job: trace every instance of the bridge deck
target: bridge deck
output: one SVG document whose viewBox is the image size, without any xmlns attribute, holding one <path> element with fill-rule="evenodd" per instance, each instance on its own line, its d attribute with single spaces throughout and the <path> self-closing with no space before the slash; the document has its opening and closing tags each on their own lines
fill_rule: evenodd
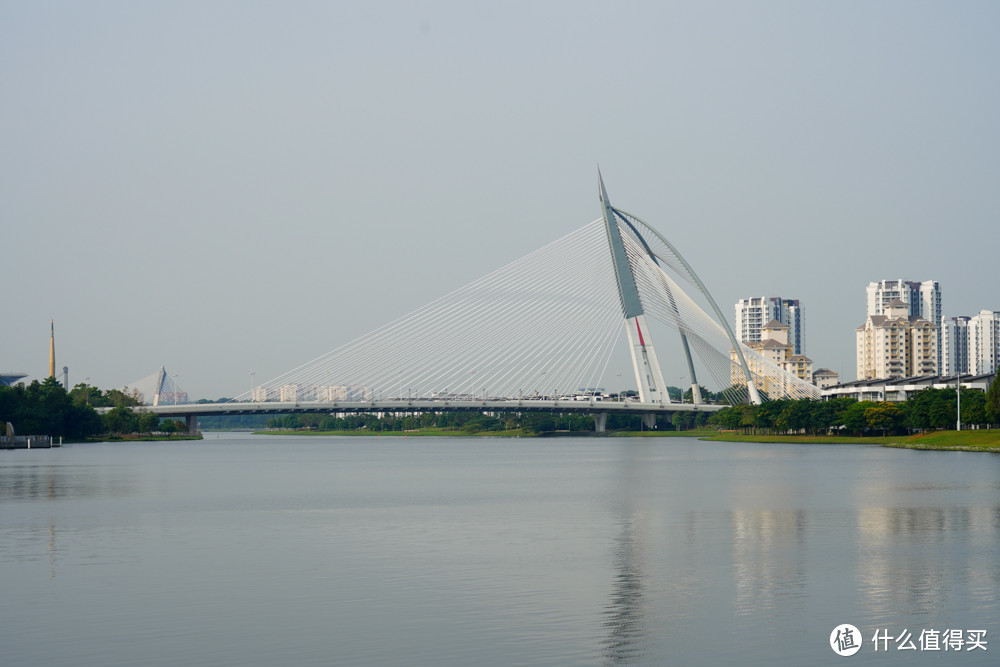
<svg viewBox="0 0 1000 667">
<path fill-rule="evenodd" d="M 404 412 L 473 411 L 550 411 L 596 413 L 645 413 L 712 412 L 724 409 L 726 405 L 678 403 L 646 403 L 628 401 L 505 399 L 469 400 L 395 399 L 371 401 L 281 402 L 235 402 L 145 406 L 140 409 L 165 417 L 253 414 Z M 106 408 L 98 410 L 106 412 Z"/>
</svg>

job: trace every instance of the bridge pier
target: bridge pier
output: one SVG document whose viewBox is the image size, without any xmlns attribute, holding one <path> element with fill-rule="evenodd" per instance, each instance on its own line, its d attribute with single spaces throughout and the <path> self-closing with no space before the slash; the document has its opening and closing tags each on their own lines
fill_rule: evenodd
<svg viewBox="0 0 1000 667">
<path fill-rule="evenodd" d="M 595 413 L 592 415 L 595 423 L 595 432 L 600 434 L 606 432 L 607 412 L 602 412 L 598 413 Z"/>
<path fill-rule="evenodd" d="M 643 413 L 641 416 L 642 422 L 648 430 L 655 430 L 656 420 L 656 413 Z"/>
<path fill-rule="evenodd" d="M 185 420 L 187 426 L 188 434 L 193 435 L 197 433 L 197 420 L 195 415 L 186 415 Z"/>
</svg>

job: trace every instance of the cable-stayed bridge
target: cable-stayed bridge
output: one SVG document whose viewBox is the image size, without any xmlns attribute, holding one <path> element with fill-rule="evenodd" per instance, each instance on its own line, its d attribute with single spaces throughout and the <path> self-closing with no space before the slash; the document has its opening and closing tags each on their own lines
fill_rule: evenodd
<svg viewBox="0 0 1000 667">
<path fill-rule="evenodd" d="M 227 403 L 150 407 L 162 416 L 189 416 L 211 414 L 313 412 L 412 412 L 460 409 L 583 411 L 593 413 L 600 432 L 608 412 L 639 412 L 650 425 L 658 413 L 717 410 L 729 404 L 781 397 L 819 397 L 819 390 L 740 343 L 699 276 L 666 237 L 636 216 L 613 206 L 599 173 L 600 218 L 551 243 L 372 332 L 258 386 Z M 679 377 L 691 390 L 691 403 L 672 401 L 665 377 Z M 621 399 L 622 378 L 637 389 L 637 400 L 600 401 L 598 393 L 612 393 Z M 701 395 L 702 386 L 711 388 L 716 400 Z"/>
</svg>

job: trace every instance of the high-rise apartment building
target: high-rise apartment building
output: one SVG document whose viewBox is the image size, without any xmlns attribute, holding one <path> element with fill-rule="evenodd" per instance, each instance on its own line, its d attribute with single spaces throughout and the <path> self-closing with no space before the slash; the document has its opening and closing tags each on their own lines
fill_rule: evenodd
<svg viewBox="0 0 1000 667">
<path fill-rule="evenodd" d="M 943 363 L 941 353 L 943 346 L 941 338 L 942 306 L 940 286 L 938 281 L 928 281 L 916 282 L 897 279 L 869 283 L 867 287 L 867 316 L 884 315 L 888 305 L 897 300 L 907 304 L 909 316 L 919 317 L 937 326 L 937 352 L 935 373 L 939 373 Z"/>
<path fill-rule="evenodd" d="M 969 336 L 969 323 L 971 318 L 964 316 L 948 318 L 942 318 L 941 333 L 942 349 L 941 353 L 942 363 L 940 374 L 944 375 L 969 374 L 969 362 L 968 350 Z"/>
<path fill-rule="evenodd" d="M 792 345 L 793 354 L 805 355 L 804 308 L 798 300 L 762 296 L 740 299 L 735 307 L 736 334 L 740 341 L 749 344 L 762 341 L 761 331 L 763 327 L 774 319 L 788 327 L 788 343 Z"/>
<path fill-rule="evenodd" d="M 942 338 L 944 348 L 942 355 L 945 362 L 942 375 L 984 375 L 997 372 L 997 367 L 1000 362 L 1000 311 L 981 310 L 978 315 L 953 317 L 944 320 L 941 327 L 944 331 Z"/>
<path fill-rule="evenodd" d="M 970 318 L 968 349 L 969 365 L 969 372 L 977 375 L 981 374 L 996 373 L 1000 362 L 1000 312 L 986 310 L 982 310 L 979 314 Z"/>
<path fill-rule="evenodd" d="M 864 324 L 857 329 L 857 376 L 858 380 L 887 379 L 927 375 L 936 375 L 938 354 L 937 345 L 939 327 L 922 317 L 909 315 L 910 305 L 897 298 L 882 307 L 883 315 L 868 315 Z"/>
<path fill-rule="evenodd" d="M 942 343 L 943 375 L 967 374 L 976 375 L 996 373 L 1000 362 L 1000 311 L 983 310 L 975 316 L 962 316 L 947 318 L 942 321 Z"/>
<path fill-rule="evenodd" d="M 788 335 L 790 327 L 773 319 L 760 328 L 761 340 L 747 343 L 745 345 L 757 355 L 748 355 L 747 363 L 751 373 L 760 378 L 760 389 L 772 396 L 785 394 L 784 384 L 788 381 L 780 376 L 775 376 L 767 371 L 768 362 L 803 381 L 813 384 L 813 361 L 806 356 L 794 353 Z M 734 372 L 739 374 L 737 363 L 733 352 Z M 733 381 L 735 385 L 739 381 L 735 375 Z"/>
</svg>

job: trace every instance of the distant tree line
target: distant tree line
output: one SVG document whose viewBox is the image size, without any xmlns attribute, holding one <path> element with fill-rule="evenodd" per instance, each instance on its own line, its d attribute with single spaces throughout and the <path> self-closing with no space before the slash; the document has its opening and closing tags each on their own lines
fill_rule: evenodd
<svg viewBox="0 0 1000 667">
<path fill-rule="evenodd" d="M 40 382 L 36 380 L 27 385 L 20 383 L 13 386 L 0 386 L 0 425 L 10 422 L 18 435 L 48 435 L 73 440 L 83 440 L 104 436 L 120 436 L 135 433 L 171 433 L 185 428 L 184 423 L 168 419 L 160 419 L 157 415 L 141 411 L 142 397 L 138 392 L 118 389 L 103 390 L 84 384 L 78 384 L 68 393 L 56 379 L 50 377 Z M 111 407 L 107 414 L 98 415 L 96 407 Z"/>
<path fill-rule="evenodd" d="M 842 397 L 825 401 L 808 399 L 768 401 L 760 405 L 740 405 L 727 408 L 712 415 L 709 423 L 719 428 L 758 434 L 804 433 L 819 435 L 838 432 L 860 435 L 873 433 L 887 435 L 921 431 L 955 429 L 959 418 L 958 394 L 954 388 L 935 389 L 928 388 L 910 397 L 906 402 L 883 402 L 863 401 Z M 988 393 L 964 388 L 961 392 L 961 420 L 963 427 L 987 427 L 1000 421 L 1000 383 L 994 381 Z"/>
<path fill-rule="evenodd" d="M 759 405 L 734 405 L 716 413 L 682 412 L 656 417 L 657 430 L 684 430 L 709 426 L 752 433 L 799 433 L 824 434 L 833 432 L 885 434 L 955 428 L 959 398 L 954 388 L 938 389 L 927 388 L 904 403 L 873 402 L 842 398 L 827 400 L 772 400 Z M 20 435 L 49 435 L 73 440 L 143 433 L 171 433 L 185 430 L 185 422 L 166 419 L 142 410 L 142 395 L 127 389 L 102 390 L 82 383 L 67 392 L 54 377 L 24 385 L 0 386 L 0 426 L 9 421 Z M 514 413 L 441 412 L 406 415 L 286 415 L 266 419 L 267 428 L 337 431 L 402 431 L 424 428 L 455 429 L 469 434 L 520 429 L 524 433 L 595 430 L 591 415 L 536 412 Z M 982 427 L 1000 423 L 1000 382 L 994 381 L 987 392 L 965 389 L 961 391 L 961 420 L 963 425 Z M 644 427 L 638 414 L 611 414 L 607 417 L 607 430 L 641 431 Z M 261 424 L 262 416 L 255 416 L 239 426 L 256 427 Z M 702 388 L 703 398 L 718 400 L 726 393 L 713 394 Z M 105 415 L 96 414 L 95 407 L 112 407 Z M 688 389 L 683 396 L 689 402 L 692 394 Z M 234 425 L 219 422 L 221 427 Z"/>
<path fill-rule="evenodd" d="M 460 431 L 469 434 L 515 430 L 534 434 L 559 431 L 593 431 L 595 427 L 593 417 L 587 414 L 538 412 L 485 414 L 474 412 L 451 411 L 419 413 L 405 415 L 387 414 L 361 414 L 344 416 L 322 415 L 287 415 L 271 417 L 266 424 L 270 429 L 307 429 L 323 431 L 361 431 L 380 432 L 403 431 L 425 428 L 434 428 Z M 695 428 L 707 426 L 709 412 L 685 413 L 658 416 L 656 428 L 663 430 Z M 606 428 L 611 431 L 620 430 L 644 430 L 640 415 L 608 414 Z"/>
</svg>

